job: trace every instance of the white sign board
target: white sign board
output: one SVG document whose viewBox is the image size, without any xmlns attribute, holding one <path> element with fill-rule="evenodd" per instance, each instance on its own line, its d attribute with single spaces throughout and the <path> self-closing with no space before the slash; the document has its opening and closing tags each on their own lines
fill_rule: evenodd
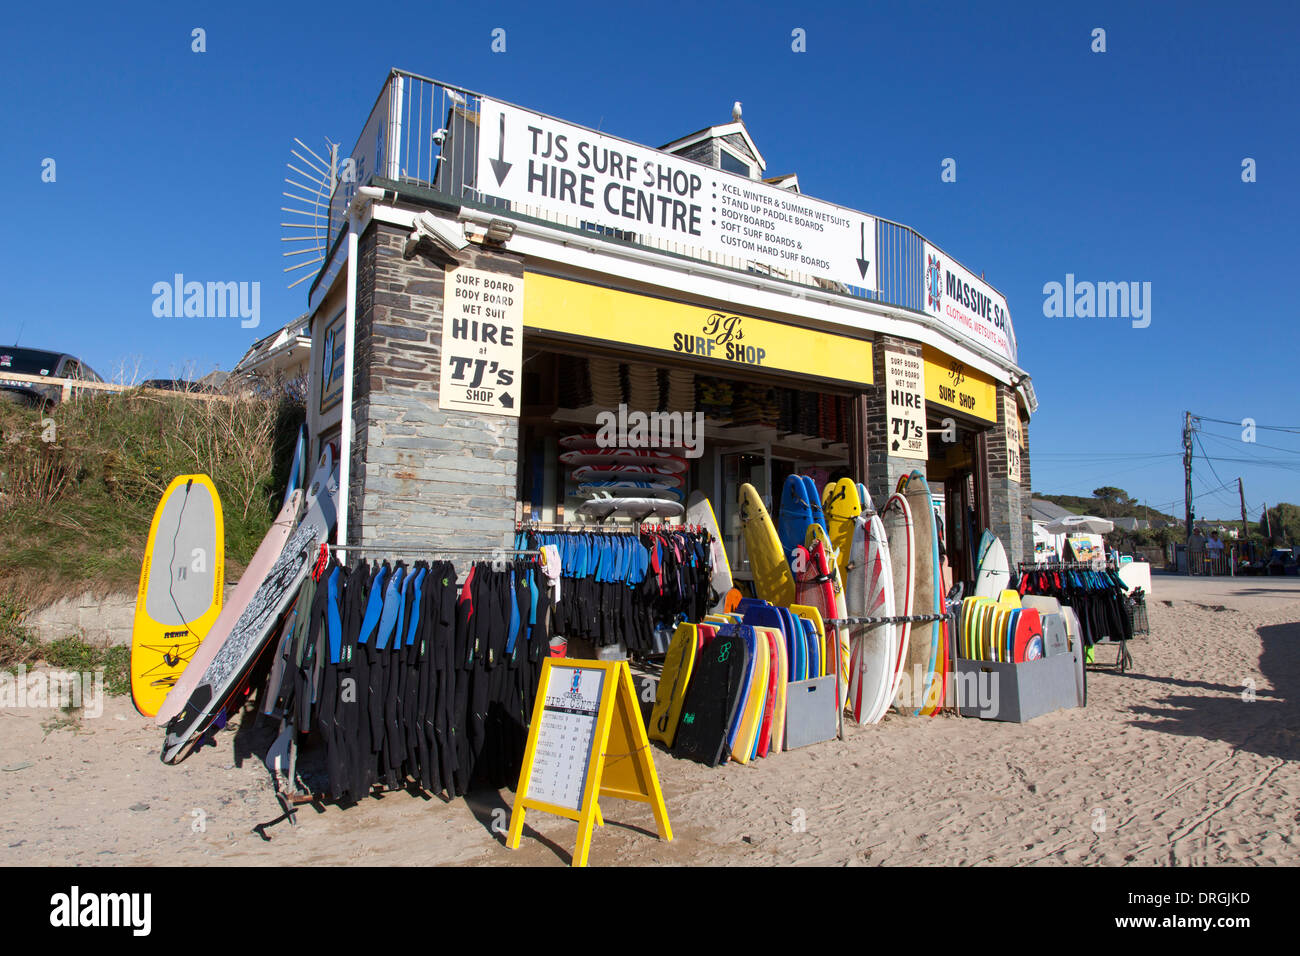
<svg viewBox="0 0 1300 956">
<path fill-rule="evenodd" d="M 875 218 L 870 216 L 567 123 L 483 98 L 480 115 L 477 182 L 484 193 L 581 221 L 683 245 L 700 258 L 706 253 L 739 257 L 781 269 L 809 274 L 876 291 Z"/>
<path fill-rule="evenodd" d="M 925 461 L 928 457 L 925 410 L 924 362 L 923 357 L 885 351 L 884 356 L 888 430 L 888 455 Z"/>
<path fill-rule="evenodd" d="M 484 412 L 518 417 L 522 358 L 524 278 L 456 266 L 446 271 L 440 363 L 439 404 L 441 408 Z"/>
<path fill-rule="evenodd" d="M 1004 297 L 930 243 L 925 241 L 923 252 L 924 303 L 925 311 L 964 336 L 980 342 L 1000 355 L 1015 361 L 1017 348 L 1013 329 Z"/>
<path fill-rule="evenodd" d="M 526 797 L 575 810 L 581 809 L 605 675 L 601 670 L 552 666 L 547 686 L 543 688 L 544 706 Z"/>
<path fill-rule="evenodd" d="M 1008 476 L 1010 480 L 1019 483 L 1021 479 L 1020 457 L 1022 448 L 1021 427 L 1016 399 L 1012 394 L 1005 394 L 1004 401 L 1005 436 L 1008 460 Z"/>
</svg>

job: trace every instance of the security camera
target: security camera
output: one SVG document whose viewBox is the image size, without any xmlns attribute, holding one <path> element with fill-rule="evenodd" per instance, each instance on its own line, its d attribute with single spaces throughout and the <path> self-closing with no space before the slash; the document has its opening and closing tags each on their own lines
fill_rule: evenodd
<svg viewBox="0 0 1300 956">
<path fill-rule="evenodd" d="M 432 138 L 433 142 L 440 147 L 444 144 L 448 132 L 446 128 L 441 128 L 432 134 Z"/>
<path fill-rule="evenodd" d="M 463 233 L 463 228 L 460 224 L 444 221 L 425 211 L 415 217 L 412 230 L 405 245 L 405 254 L 407 258 L 411 257 L 422 240 L 428 240 L 448 253 L 455 253 L 461 251 L 469 244 Z"/>
</svg>

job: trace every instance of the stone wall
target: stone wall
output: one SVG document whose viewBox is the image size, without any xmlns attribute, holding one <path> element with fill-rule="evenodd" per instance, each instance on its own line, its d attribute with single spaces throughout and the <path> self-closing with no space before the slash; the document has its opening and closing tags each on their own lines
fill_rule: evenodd
<svg viewBox="0 0 1300 956">
<path fill-rule="evenodd" d="M 103 596 L 88 592 L 79 596 L 61 599 L 45 607 L 31 610 L 22 622 L 40 642 L 47 643 L 76 635 L 86 643 L 97 646 L 129 645 L 132 638 L 137 591 L 131 590 L 116 592 Z M 236 584 L 227 582 L 224 592 L 227 599 Z"/>
<path fill-rule="evenodd" d="M 406 233 L 392 226 L 373 222 L 359 242 L 357 341 L 353 412 L 355 421 L 348 540 L 359 545 L 404 544 L 414 547 L 499 548 L 513 540 L 518 421 L 510 417 L 439 409 L 437 400 L 445 270 L 454 261 L 423 245 L 411 259 L 404 256 Z M 469 247 L 458 261 L 477 269 L 523 276 L 519 258 Z"/>
</svg>

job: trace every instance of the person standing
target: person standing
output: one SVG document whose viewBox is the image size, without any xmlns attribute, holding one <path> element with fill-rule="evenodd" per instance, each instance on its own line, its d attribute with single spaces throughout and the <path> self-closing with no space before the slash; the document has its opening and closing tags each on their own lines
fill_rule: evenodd
<svg viewBox="0 0 1300 956">
<path fill-rule="evenodd" d="M 1210 537 L 1205 546 L 1207 559 L 1209 566 L 1209 573 L 1214 574 L 1222 573 L 1223 544 L 1219 537 L 1218 530 L 1211 532 Z"/>
</svg>

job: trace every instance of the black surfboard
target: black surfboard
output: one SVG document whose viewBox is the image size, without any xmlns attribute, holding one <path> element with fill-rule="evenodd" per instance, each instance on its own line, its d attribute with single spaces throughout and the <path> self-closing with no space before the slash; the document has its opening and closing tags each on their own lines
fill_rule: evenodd
<svg viewBox="0 0 1300 956">
<path fill-rule="evenodd" d="M 742 683 L 748 668 L 749 647 L 754 642 L 746 640 L 743 631 L 752 629 L 729 625 L 720 627 L 716 637 L 697 655 L 681 713 L 673 749 L 674 756 L 696 760 L 710 766 L 715 766 L 727 759 L 727 736 L 740 700 Z"/>
</svg>

